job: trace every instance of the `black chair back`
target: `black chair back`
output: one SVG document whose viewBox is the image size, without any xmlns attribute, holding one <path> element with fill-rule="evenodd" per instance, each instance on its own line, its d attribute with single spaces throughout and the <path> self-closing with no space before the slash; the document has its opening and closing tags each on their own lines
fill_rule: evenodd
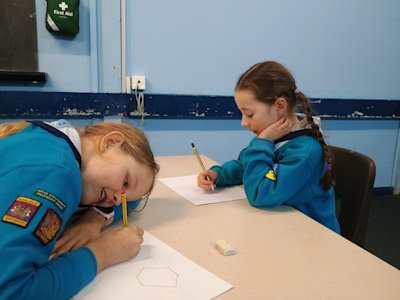
<svg viewBox="0 0 400 300">
<path fill-rule="evenodd" d="M 343 148 L 334 146 L 328 146 L 332 153 L 334 158 L 332 170 L 335 183 L 335 191 L 337 202 L 338 219 L 341 227 L 342 236 L 362 247 L 364 245 L 366 230 L 367 230 L 372 193 L 375 179 L 376 169 L 374 161 L 367 156 L 358 152 Z"/>
</svg>

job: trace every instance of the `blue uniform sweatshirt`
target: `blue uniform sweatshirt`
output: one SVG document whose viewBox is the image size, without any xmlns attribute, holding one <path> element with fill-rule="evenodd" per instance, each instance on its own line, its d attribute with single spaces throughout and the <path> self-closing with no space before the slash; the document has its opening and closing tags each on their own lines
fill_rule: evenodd
<svg viewBox="0 0 400 300">
<path fill-rule="evenodd" d="M 34 125 L 31 125 L 16 134 L 0 139 L 0 299 L 69 299 L 91 281 L 97 273 L 97 264 L 94 256 L 90 249 L 83 247 L 62 255 L 54 260 L 48 260 L 54 247 L 56 239 L 71 215 L 79 204 L 82 180 L 78 163 L 70 147 L 66 141 Z"/>
<path fill-rule="evenodd" d="M 282 205 L 289 205 L 334 231 L 340 234 L 340 229 L 335 210 L 335 197 L 333 187 L 324 192 L 320 182 L 326 169 L 326 164 L 323 158 L 322 148 L 316 139 L 307 135 L 301 135 L 291 140 L 282 142 L 279 146 L 268 140 L 264 139 L 254 138 L 247 147 L 241 152 L 238 160 L 232 160 L 225 163 L 221 166 L 214 166 L 210 168 L 218 173 L 216 186 L 227 186 L 244 184 L 245 192 L 250 204 L 255 207 L 273 208 Z"/>
</svg>

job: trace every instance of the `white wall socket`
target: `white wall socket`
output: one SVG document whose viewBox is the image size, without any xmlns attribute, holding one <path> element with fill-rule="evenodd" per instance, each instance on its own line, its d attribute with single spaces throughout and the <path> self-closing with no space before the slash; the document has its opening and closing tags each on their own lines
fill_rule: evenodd
<svg viewBox="0 0 400 300">
<path fill-rule="evenodd" d="M 134 90 L 144 90 L 145 88 L 145 76 L 132 76 L 131 85 L 131 89 Z"/>
</svg>

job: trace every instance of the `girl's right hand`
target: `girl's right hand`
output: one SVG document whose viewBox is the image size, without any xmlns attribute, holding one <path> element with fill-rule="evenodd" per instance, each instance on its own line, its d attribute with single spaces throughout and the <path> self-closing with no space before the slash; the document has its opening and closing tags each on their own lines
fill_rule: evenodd
<svg viewBox="0 0 400 300">
<path fill-rule="evenodd" d="M 99 272 L 112 265 L 132 259 L 138 252 L 143 241 L 143 236 L 144 232 L 142 228 L 133 225 L 125 227 L 114 229 L 108 231 L 102 234 L 99 238 L 90 243 L 86 246 L 91 249 L 95 256 L 97 261 L 98 271 Z"/>
<path fill-rule="evenodd" d="M 212 188 L 213 186 L 214 188 L 217 177 L 217 172 L 210 170 L 200 172 L 197 178 L 197 183 L 199 187 L 205 190 L 212 190 Z M 208 180 L 209 177 L 210 181 Z"/>
</svg>

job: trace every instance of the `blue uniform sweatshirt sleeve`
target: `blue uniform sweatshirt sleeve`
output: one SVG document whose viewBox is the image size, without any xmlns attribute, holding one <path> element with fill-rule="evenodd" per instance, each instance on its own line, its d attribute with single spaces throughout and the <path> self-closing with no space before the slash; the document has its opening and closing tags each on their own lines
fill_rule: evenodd
<svg viewBox="0 0 400 300">
<path fill-rule="evenodd" d="M 226 186 L 230 186 L 243 184 L 244 167 L 241 160 L 241 157 L 247 148 L 246 148 L 239 153 L 239 158 L 235 160 L 231 160 L 226 162 L 220 166 L 218 165 L 212 166 L 210 169 L 216 172 L 217 174 L 216 186 L 221 187 Z"/>
<path fill-rule="evenodd" d="M 289 146 L 286 150 L 282 150 L 279 157 L 275 157 L 274 150 L 275 145 L 270 141 L 263 139 L 255 139 L 243 152 L 241 156 L 241 160 L 245 170 L 243 179 L 245 188 L 246 195 L 251 205 L 257 207 L 266 207 L 270 208 L 285 204 L 293 206 L 309 200 L 313 196 L 301 198 L 294 197 L 300 190 L 304 188 L 314 169 L 321 164 L 321 155 L 322 151 L 319 144 L 315 139 L 308 137 L 299 137 L 304 140 L 300 143 L 294 143 L 294 148 Z"/>
<path fill-rule="evenodd" d="M 215 165 L 210 168 L 212 170 L 216 172 L 217 172 L 218 176 L 217 177 L 216 186 L 231 186 L 235 185 L 242 184 L 243 177 L 243 173 L 244 171 L 242 163 L 238 160 L 232 160 L 227 162 L 220 166 Z"/>
<path fill-rule="evenodd" d="M 40 268 L 36 269 L 35 271 L 20 289 L 16 293 L 12 298 L 19 299 L 68 299 L 72 296 L 71 291 L 79 291 L 89 283 L 95 276 L 97 272 L 97 263 L 93 253 L 89 248 L 81 247 L 69 253 L 64 254 Z M 72 281 L 71 274 L 75 274 Z"/>
<path fill-rule="evenodd" d="M 97 262 L 92 252 L 87 248 L 81 248 L 48 261 L 56 240 L 54 236 L 51 242 L 47 242 L 44 238 L 38 239 L 38 229 L 45 235 L 52 231 L 52 221 L 47 225 L 45 216 L 51 211 L 54 216 L 58 216 L 60 221 L 64 224 L 69 215 L 73 212 L 75 206 L 71 200 L 80 195 L 74 193 L 80 186 L 75 178 L 65 169 L 55 170 L 54 167 L 43 166 L 39 169 L 49 176 L 43 176 L 42 180 L 27 177 L 28 168 L 20 168 L 13 171 L 14 176 L 7 176 L 9 182 L 14 182 L 18 177 L 19 183 L 25 187 L 24 192 L 20 192 L 26 198 L 41 204 L 25 228 L 10 223 L 0 222 L 0 264 L 2 268 L 0 275 L 0 299 L 68 299 L 78 292 L 94 278 L 97 272 Z M 44 191 L 50 191 L 54 198 L 48 197 L 49 200 L 36 196 L 33 192 L 40 187 Z M 65 210 L 61 211 L 52 201 L 56 200 L 60 205 L 65 203 Z M 34 173 L 37 168 L 29 167 L 29 174 Z M 5 199 L 14 199 L 18 196 L 10 197 L 12 189 Z M 9 208 L 5 211 L 2 209 L 3 217 L 10 212 Z M 5 178 L 0 175 L 0 186 Z M 54 185 L 54 182 L 65 183 L 62 185 Z M 69 186 L 68 190 L 59 186 Z M 5 207 L 12 207 L 8 203 Z M 54 225 L 56 229 L 60 225 Z M 59 232 L 63 231 L 60 227 Z M 28 190 L 34 191 L 29 193 Z"/>
</svg>

